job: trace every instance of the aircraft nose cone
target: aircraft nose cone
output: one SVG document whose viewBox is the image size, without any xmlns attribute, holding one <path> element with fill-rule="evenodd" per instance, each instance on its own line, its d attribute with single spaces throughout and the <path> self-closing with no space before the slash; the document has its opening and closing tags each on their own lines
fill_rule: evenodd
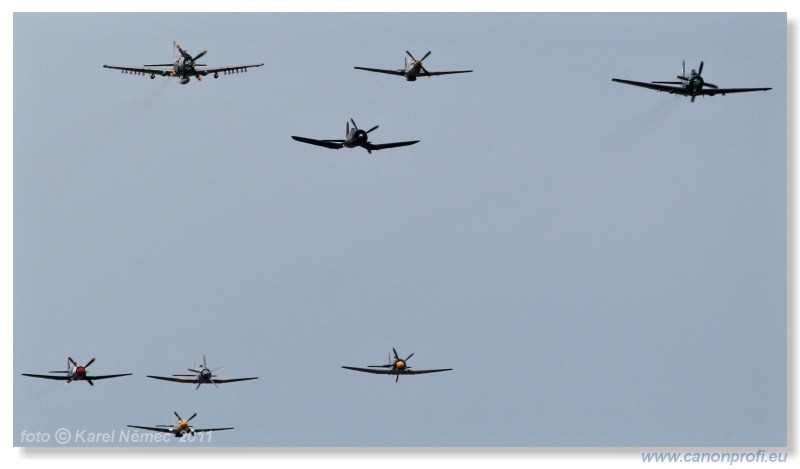
<svg viewBox="0 0 800 469">
<path fill-rule="evenodd" d="M 86 372 L 85 367 L 77 367 L 76 370 L 76 374 L 80 376 L 85 376 L 86 374 Z"/>
<path fill-rule="evenodd" d="M 399 360 L 395 363 L 395 367 L 398 369 L 404 369 L 406 365 L 404 361 L 400 360 Z"/>
</svg>

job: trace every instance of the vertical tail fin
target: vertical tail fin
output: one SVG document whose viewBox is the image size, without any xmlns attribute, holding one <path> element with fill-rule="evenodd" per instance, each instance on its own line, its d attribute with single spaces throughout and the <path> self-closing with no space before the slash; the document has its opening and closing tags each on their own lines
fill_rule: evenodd
<svg viewBox="0 0 800 469">
<path fill-rule="evenodd" d="M 685 59 L 682 63 L 681 76 L 686 76 L 685 71 Z"/>
</svg>

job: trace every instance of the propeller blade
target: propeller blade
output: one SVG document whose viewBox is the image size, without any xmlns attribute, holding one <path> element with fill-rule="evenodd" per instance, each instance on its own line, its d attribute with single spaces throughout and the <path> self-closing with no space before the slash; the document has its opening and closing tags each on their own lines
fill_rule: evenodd
<svg viewBox="0 0 800 469">
<path fill-rule="evenodd" d="M 350 121 L 353 125 L 354 130 L 355 129 L 358 129 L 358 127 L 352 118 L 351 117 Z"/>
<path fill-rule="evenodd" d="M 370 133 L 371 131 L 375 130 L 380 127 L 377 125 L 370 129 L 371 130 L 366 131 L 366 133 Z"/>
<path fill-rule="evenodd" d="M 174 414 L 178 420 L 182 420 L 182 418 L 180 416 L 177 412 L 178 411 L 174 411 Z"/>
<path fill-rule="evenodd" d="M 204 368 L 208 368 L 206 362 L 206 357 L 204 353 L 203 358 L 203 366 Z"/>
<path fill-rule="evenodd" d="M 415 354 L 413 353 L 409 355 L 404 361 L 407 361 Z"/>
<path fill-rule="evenodd" d="M 430 75 L 430 73 L 426 70 L 424 66 L 420 65 L 421 70 L 427 75 Z"/>
<path fill-rule="evenodd" d="M 84 379 L 89 383 L 89 385 L 93 387 L 95 386 L 91 379 L 87 378 Z"/>
<path fill-rule="evenodd" d="M 207 54 L 208 51 L 206 50 L 204 50 L 195 57 L 191 60 L 195 61 L 200 58 Z"/>
<path fill-rule="evenodd" d="M 399 376 L 400 376 L 399 372 L 396 376 L 396 384 L 399 380 Z"/>
<path fill-rule="evenodd" d="M 398 360 L 399 358 L 397 353 L 395 349 L 396 348 L 392 348 L 392 350 L 394 354 L 395 360 Z"/>
<path fill-rule="evenodd" d="M 698 75 L 701 75 L 703 70 L 704 62 L 702 61 L 701 60 L 698 71 Z"/>
<path fill-rule="evenodd" d="M 92 358 L 85 366 L 84 364 L 84 368 L 86 368 L 92 364 L 95 360 L 95 358 Z"/>
<path fill-rule="evenodd" d="M 223 366 L 220 366 L 212 370 L 210 370 L 212 373 L 218 370 L 223 368 Z"/>
<path fill-rule="evenodd" d="M 696 96 L 696 90 L 693 89 L 691 97 L 691 102 L 694 103 Z"/>
<path fill-rule="evenodd" d="M 189 371 L 195 373 L 200 373 L 201 371 L 202 370 L 192 369 L 186 369 Z"/>
<path fill-rule="evenodd" d="M 203 382 L 201 381 L 199 382 L 198 383 L 196 387 L 196 390 L 199 390 L 199 388 Z"/>
<path fill-rule="evenodd" d="M 718 88 L 718 86 L 717 85 L 705 82 L 704 81 L 704 86 L 714 88 Z"/>
<path fill-rule="evenodd" d="M 412 54 L 407 50 L 405 51 L 408 56 L 412 58 L 412 60 L 416 61 L 416 60 Z"/>
<path fill-rule="evenodd" d="M 197 413 L 194 413 L 192 416 L 187 419 L 187 422 L 192 420 L 192 419 L 198 415 Z"/>
<path fill-rule="evenodd" d="M 72 365 L 76 367 L 79 365 L 72 359 L 73 358 L 68 356 L 68 362 L 72 364 Z"/>
<path fill-rule="evenodd" d="M 688 77 L 683 76 L 679 75 L 675 77 L 677 78 L 684 81 L 688 81 Z"/>
<path fill-rule="evenodd" d="M 210 380 L 212 384 L 215 384 L 213 385 L 217 388 L 219 388 L 217 383 L 213 380 Z"/>
<path fill-rule="evenodd" d="M 419 61 L 420 62 L 424 61 L 426 57 L 427 58 L 430 55 L 432 51 L 428 51 Z"/>
</svg>

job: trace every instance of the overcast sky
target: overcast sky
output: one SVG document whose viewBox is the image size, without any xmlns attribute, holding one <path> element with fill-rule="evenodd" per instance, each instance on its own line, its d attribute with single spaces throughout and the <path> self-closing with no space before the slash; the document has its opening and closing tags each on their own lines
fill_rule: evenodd
<svg viewBox="0 0 800 469">
<path fill-rule="evenodd" d="M 13 20 L 14 446 L 40 446 L 42 442 L 20 441 L 24 432 L 120 433 L 129 425 L 170 424 L 175 410 L 199 427 L 236 427 L 213 435 L 211 446 L 289 447 L 510 447 L 781 446 L 787 445 L 787 23 L 786 14 L 272 14 L 15 14 Z M 101 67 L 171 62 L 173 39 L 211 67 L 264 62 L 265 67 L 182 86 L 173 79 L 132 76 Z M 611 82 L 611 78 L 674 81 L 684 59 L 688 70 L 704 60 L 703 78 L 722 87 L 773 87 L 767 92 L 690 99 Z M 341 139 L 348 118 L 369 129 L 372 143 L 420 139 L 417 145 L 368 153 L 362 149 L 330 150 L 293 141 L 290 136 Z M 144 377 L 180 373 L 202 361 L 203 353 L 223 377 L 259 376 L 259 380 L 199 388 Z M 134 373 L 130 377 L 71 385 L 19 376 L 64 368 L 68 354 L 97 374 Z M 454 368 L 447 373 L 395 378 L 344 370 L 340 367 L 384 364 L 393 346 L 416 368 Z M 402 78 L 356 70 L 352 67 L 402 68 L 406 49 L 424 60 L 429 71 L 474 69 L 473 73 L 405 82 Z M 188 446 L 174 440 L 152 446 Z"/>
</svg>

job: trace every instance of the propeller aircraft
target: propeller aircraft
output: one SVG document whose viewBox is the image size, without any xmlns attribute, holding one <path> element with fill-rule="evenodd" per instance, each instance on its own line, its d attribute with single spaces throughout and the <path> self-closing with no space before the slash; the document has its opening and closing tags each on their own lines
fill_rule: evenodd
<svg viewBox="0 0 800 469">
<path fill-rule="evenodd" d="M 345 140 L 319 140 L 296 136 L 291 136 L 294 140 L 331 149 L 362 147 L 366 149 L 370 154 L 374 151 L 390 148 L 412 145 L 418 143 L 420 140 L 380 144 L 374 144 L 368 141 L 368 134 L 380 127 L 377 125 L 366 131 L 359 129 L 352 118 L 346 124 Z M 350 129 L 350 123 L 354 125 Z"/>
<path fill-rule="evenodd" d="M 135 67 L 103 65 L 104 68 L 120 70 L 124 73 L 129 73 L 137 75 L 149 75 L 152 80 L 157 76 L 172 77 L 178 78 L 180 84 L 184 85 L 189 83 L 193 76 L 199 81 L 205 76 L 212 73 L 214 78 L 218 78 L 220 73 L 227 74 L 246 72 L 248 68 L 259 67 L 265 64 L 254 64 L 201 69 L 195 67 L 206 67 L 206 64 L 198 64 L 197 60 L 204 56 L 208 50 L 204 50 L 197 55 L 193 57 L 179 45 L 172 42 L 179 55 L 172 64 L 157 64 L 145 65 L 141 67 Z M 149 68 L 150 67 L 172 67 L 171 69 Z"/>
<path fill-rule="evenodd" d="M 704 64 L 702 60 L 697 70 L 692 69 L 688 77 L 686 76 L 685 69 L 685 60 L 682 64 L 681 75 L 677 76 L 680 81 L 656 81 L 648 83 L 613 78 L 612 81 L 630 85 L 642 87 L 662 92 L 690 97 L 692 104 L 695 100 L 696 96 L 713 96 L 717 94 L 724 95 L 728 93 L 735 93 L 770 90 L 773 88 L 720 88 L 716 85 L 705 81 L 701 76 Z"/>
<path fill-rule="evenodd" d="M 395 349 L 393 347 L 394 359 L 389 356 L 389 363 L 384 365 L 371 365 L 366 368 L 353 367 L 347 366 L 342 366 L 342 368 L 357 371 L 378 374 L 396 375 L 396 382 L 398 382 L 400 375 L 413 375 L 447 371 L 451 371 L 453 368 L 443 369 L 417 370 L 412 370 L 407 361 L 415 354 L 413 353 L 404 359 L 400 359 Z"/>
<path fill-rule="evenodd" d="M 413 60 L 409 63 L 407 59 L 403 60 L 405 64 L 403 69 L 381 69 L 361 67 L 356 66 L 355 69 L 388 74 L 402 76 L 408 81 L 416 81 L 418 76 L 425 76 L 429 77 L 433 76 L 473 72 L 473 70 L 445 71 L 435 72 L 430 72 L 424 67 L 422 63 L 431 53 L 429 50 L 421 59 L 417 59 L 406 49 L 406 54 Z"/>
<path fill-rule="evenodd" d="M 177 419 L 177 423 L 170 425 L 158 425 L 151 427 L 146 426 L 128 425 L 128 427 L 153 431 L 171 433 L 178 438 L 185 434 L 194 435 L 197 433 L 227 430 L 233 429 L 233 427 L 217 428 L 206 428 L 202 429 L 194 428 L 188 423 L 199 414 L 195 413 L 187 419 L 182 419 L 178 413 L 173 412 Z"/>
<path fill-rule="evenodd" d="M 132 375 L 132 373 L 93 376 L 87 375 L 87 368 L 96 360 L 93 358 L 84 365 L 80 365 L 71 358 L 73 357 L 67 357 L 67 370 L 48 371 L 51 373 L 59 373 L 59 376 L 22 373 L 22 375 L 32 377 L 55 380 L 65 381 L 65 384 L 69 384 L 73 381 L 87 381 L 89 385 L 94 386 L 93 380 L 98 380 Z"/>
<path fill-rule="evenodd" d="M 203 354 L 203 364 L 197 366 L 194 369 L 190 368 L 187 370 L 194 374 L 175 374 L 170 377 L 147 375 L 147 377 L 161 380 L 191 384 L 196 384 L 196 391 L 203 384 L 212 384 L 218 388 L 218 384 L 223 384 L 233 382 L 259 379 L 257 377 L 237 378 L 217 378 L 214 372 L 224 367 L 220 366 L 214 369 L 209 369 L 206 360 L 206 356 Z"/>
</svg>

